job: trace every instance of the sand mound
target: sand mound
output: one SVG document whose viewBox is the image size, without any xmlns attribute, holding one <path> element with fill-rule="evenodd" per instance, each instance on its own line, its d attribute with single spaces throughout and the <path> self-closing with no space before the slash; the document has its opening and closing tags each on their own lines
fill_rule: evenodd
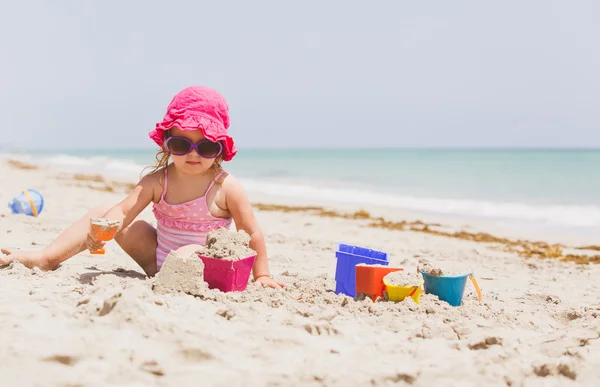
<svg viewBox="0 0 600 387">
<path fill-rule="evenodd" d="M 424 272 L 432 276 L 440 277 L 443 276 L 459 276 L 468 274 L 470 270 L 464 269 L 465 270 L 457 269 L 441 268 L 433 265 L 429 263 L 425 263 L 419 268 Z"/>
<path fill-rule="evenodd" d="M 440 277 L 445 275 L 441 268 L 434 268 L 433 266 L 427 265 L 422 268 L 423 272 L 424 272 L 432 276 Z"/>
<path fill-rule="evenodd" d="M 113 309 L 123 294 L 124 289 L 120 287 L 108 289 L 102 288 L 95 288 L 90 292 L 82 297 L 77 303 L 78 311 L 90 316 L 104 316 L 110 313 Z"/>
<path fill-rule="evenodd" d="M 204 265 L 201 259 L 195 256 L 182 257 L 177 255 L 172 251 L 167 257 L 163 266 L 155 278 L 153 289 L 157 294 L 165 294 L 181 292 L 196 296 L 202 295 L 209 288 L 203 277 Z"/>
<path fill-rule="evenodd" d="M 17 260 L 11 262 L 7 265 L 0 265 L 0 267 L 5 268 L 9 275 L 14 275 L 18 276 L 25 275 L 29 276 L 36 275 L 40 277 L 46 276 L 46 273 L 41 270 L 37 267 L 30 269 L 25 266 Z"/>
<path fill-rule="evenodd" d="M 195 296 L 202 296 L 208 291 L 208 285 L 204 280 L 204 263 L 195 255 L 198 254 L 213 258 L 231 260 L 237 260 L 257 254 L 255 251 L 249 248 L 250 237 L 245 231 L 231 232 L 223 228 L 208 232 L 206 246 L 198 250 L 192 255 L 186 257 L 177 256 L 174 251 L 169 254 L 163 266 L 155 278 L 153 290 L 159 294 L 163 294 L 183 292 Z"/>
<path fill-rule="evenodd" d="M 245 231 L 241 230 L 235 232 L 231 232 L 224 228 L 214 230 L 210 231 L 207 235 L 206 245 L 202 248 L 196 251 L 200 255 L 208 257 L 229 260 L 237 260 L 251 256 L 256 255 L 256 252 L 249 247 L 250 237 Z"/>
<path fill-rule="evenodd" d="M 167 302 L 161 297 L 153 293 L 151 289 L 152 284 L 151 280 L 131 280 L 123 286 L 107 287 L 90 286 L 88 291 L 76 304 L 76 315 L 93 322 L 97 326 L 112 326 L 121 327 L 132 326 L 143 335 L 149 337 L 160 331 L 173 332 L 173 326 L 177 324 L 163 317 L 168 307 Z"/>
<path fill-rule="evenodd" d="M 108 231 L 113 228 L 116 227 L 120 226 L 121 221 L 115 220 L 111 220 L 103 218 L 97 217 L 95 217 L 90 219 L 90 223 L 91 225 L 99 227 L 102 231 Z"/>
<path fill-rule="evenodd" d="M 392 272 L 388 274 L 384 277 L 385 281 L 391 285 L 396 286 L 419 286 L 421 282 L 421 276 L 413 272 L 404 271 L 403 269 L 398 271 Z"/>
</svg>

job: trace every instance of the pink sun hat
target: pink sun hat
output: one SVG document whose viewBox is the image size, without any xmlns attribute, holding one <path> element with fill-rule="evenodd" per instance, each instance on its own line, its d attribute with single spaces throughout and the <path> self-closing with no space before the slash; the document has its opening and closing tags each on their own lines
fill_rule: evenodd
<svg viewBox="0 0 600 387">
<path fill-rule="evenodd" d="M 176 127 L 183 131 L 201 130 L 205 138 L 214 142 L 220 142 L 223 146 L 223 161 L 230 161 L 237 153 L 233 139 L 228 134 L 229 122 L 228 105 L 224 97 L 216 91 L 207 87 L 199 86 L 190 86 L 177 93 L 169 104 L 167 111 L 161 122 L 157 123 L 155 129 L 148 134 L 162 148 L 164 141 L 164 131 Z"/>
</svg>

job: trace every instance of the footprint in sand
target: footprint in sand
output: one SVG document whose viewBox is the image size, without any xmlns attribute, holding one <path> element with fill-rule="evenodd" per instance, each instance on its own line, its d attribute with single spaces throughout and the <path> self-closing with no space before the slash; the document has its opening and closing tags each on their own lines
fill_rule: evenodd
<svg viewBox="0 0 600 387">
<path fill-rule="evenodd" d="M 341 333 L 328 322 L 326 321 L 320 321 L 316 322 L 309 323 L 304 325 L 304 329 L 310 334 L 315 336 L 328 335 L 336 335 Z"/>
<path fill-rule="evenodd" d="M 165 373 L 161 366 L 154 360 L 150 360 L 142 363 L 139 368 L 143 371 L 153 374 L 157 376 L 164 376 Z"/>
<path fill-rule="evenodd" d="M 44 358 L 43 360 L 49 362 L 57 362 L 65 365 L 69 365 L 69 366 L 73 365 L 79 360 L 77 357 L 69 355 L 60 354 L 56 354 Z"/>
<path fill-rule="evenodd" d="M 212 354 L 201 349 L 197 348 L 189 347 L 191 348 L 184 348 L 177 353 L 185 360 L 191 362 L 199 362 L 212 360 L 215 358 Z"/>
<path fill-rule="evenodd" d="M 474 350 L 480 350 L 487 349 L 491 346 L 496 345 L 502 345 L 502 338 L 496 337 L 487 337 L 482 341 L 469 345 L 469 349 Z"/>
<path fill-rule="evenodd" d="M 560 364 L 556 366 L 547 364 L 538 365 L 533 367 L 533 371 L 537 376 L 542 377 L 546 377 L 552 375 L 561 375 L 568 378 L 572 380 L 576 380 L 577 376 L 576 372 L 568 365 L 564 364 Z"/>
</svg>

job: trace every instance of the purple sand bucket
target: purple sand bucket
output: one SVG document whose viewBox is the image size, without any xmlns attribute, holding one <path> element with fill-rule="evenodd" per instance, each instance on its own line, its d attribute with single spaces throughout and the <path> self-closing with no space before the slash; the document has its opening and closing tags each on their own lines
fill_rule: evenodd
<svg viewBox="0 0 600 387">
<path fill-rule="evenodd" d="M 481 294 L 480 289 L 472 273 L 456 276 L 433 276 L 419 269 L 418 271 L 422 274 L 424 281 L 424 293 L 436 295 L 439 299 L 444 301 L 453 306 L 461 306 L 467 279 L 470 278 L 477 292 L 479 302 L 481 302 Z"/>
</svg>

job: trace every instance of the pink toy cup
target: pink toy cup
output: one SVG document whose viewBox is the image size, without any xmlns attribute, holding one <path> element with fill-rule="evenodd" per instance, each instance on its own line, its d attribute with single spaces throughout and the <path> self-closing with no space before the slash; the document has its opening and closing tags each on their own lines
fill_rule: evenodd
<svg viewBox="0 0 600 387">
<path fill-rule="evenodd" d="M 210 289 L 218 289 L 223 292 L 242 291 L 246 289 L 255 259 L 256 255 L 248 257 L 235 261 L 219 259 L 198 255 L 205 265 L 204 272 L 204 280 L 208 285 Z"/>
</svg>

